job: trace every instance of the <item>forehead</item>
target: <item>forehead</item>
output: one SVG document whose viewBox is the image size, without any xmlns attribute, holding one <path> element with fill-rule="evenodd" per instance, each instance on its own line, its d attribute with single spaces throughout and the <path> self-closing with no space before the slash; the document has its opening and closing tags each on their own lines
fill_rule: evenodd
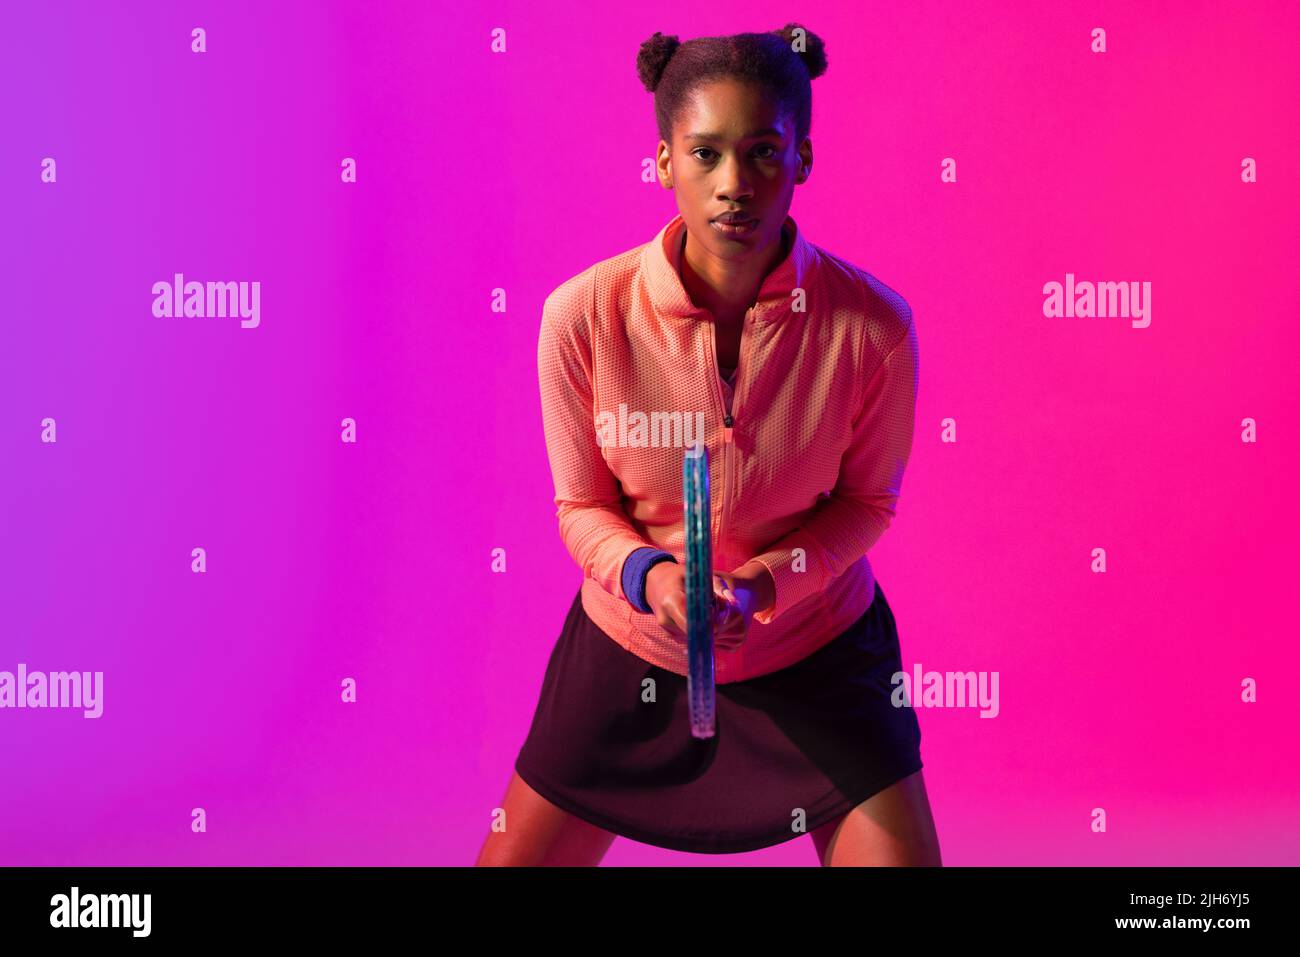
<svg viewBox="0 0 1300 957">
<path fill-rule="evenodd" d="M 793 129 L 793 119 L 782 112 L 778 103 L 757 85 L 732 79 L 719 79 L 696 86 L 685 101 L 676 129 L 676 135 L 683 140 L 708 139 L 739 139 L 770 135 L 789 135 Z"/>
</svg>

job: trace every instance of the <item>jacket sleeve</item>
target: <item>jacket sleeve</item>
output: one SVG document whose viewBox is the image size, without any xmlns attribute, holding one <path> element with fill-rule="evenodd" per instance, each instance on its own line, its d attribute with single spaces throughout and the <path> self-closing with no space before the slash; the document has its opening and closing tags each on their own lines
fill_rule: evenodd
<svg viewBox="0 0 1300 957">
<path fill-rule="evenodd" d="M 654 545 L 637 532 L 622 505 L 621 487 L 601 454 L 593 409 L 591 326 L 586 317 L 591 281 L 589 277 L 568 282 L 553 292 L 544 303 L 538 350 L 539 381 L 545 440 L 554 484 L 560 536 L 585 577 L 594 579 L 611 595 L 629 601 L 621 583 L 624 561 L 636 549 Z"/>
<path fill-rule="evenodd" d="M 887 352 L 866 385 L 863 402 L 853 422 L 852 438 L 842 460 L 837 483 L 829 495 L 819 500 L 810 518 L 754 558 L 769 569 L 775 584 L 775 603 L 764 612 L 755 614 L 754 621 L 767 625 L 796 604 L 821 590 L 871 549 L 892 521 L 904 471 L 912 448 L 918 378 L 918 344 L 910 310 L 902 337 Z"/>
</svg>

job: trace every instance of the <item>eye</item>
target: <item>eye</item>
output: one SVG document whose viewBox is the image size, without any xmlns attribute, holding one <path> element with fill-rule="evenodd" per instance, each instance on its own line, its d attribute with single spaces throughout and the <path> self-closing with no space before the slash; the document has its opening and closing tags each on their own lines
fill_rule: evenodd
<svg viewBox="0 0 1300 957">
<path fill-rule="evenodd" d="M 755 150 L 755 154 L 762 159 L 770 159 L 779 154 L 779 149 L 775 146 L 771 144 L 760 144 Z M 705 147 L 700 147 L 691 151 L 691 155 L 697 156 L 702 161 L 709 162 L 712 157 L 702 156 L 698 155 L 702 152 L 713 154 L 714 152 L 711 148 Z"/>
</svg>

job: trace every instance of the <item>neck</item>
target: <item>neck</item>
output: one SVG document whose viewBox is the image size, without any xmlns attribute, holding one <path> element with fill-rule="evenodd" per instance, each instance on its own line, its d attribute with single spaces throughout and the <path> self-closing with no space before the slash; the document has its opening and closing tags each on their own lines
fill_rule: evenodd
<svg viewBox="0 0 1300 957">
<path fill-rule="evenodd" d="M 713 313 L 715 317 L 747 310 L 755 301 L 764 279 L 788 254 L 790 240 L 784 222 L 777 240 L 743 260 L 721 259 L 691 240 L 688 230 L 684 229 L 680 269 L 683 284 L 692 301 Z"/>
</svg>

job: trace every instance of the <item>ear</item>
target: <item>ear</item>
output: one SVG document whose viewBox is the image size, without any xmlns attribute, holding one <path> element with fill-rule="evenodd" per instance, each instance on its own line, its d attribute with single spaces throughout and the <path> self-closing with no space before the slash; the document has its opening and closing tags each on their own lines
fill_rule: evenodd
<svg viewBox="0 0 1300 957">
<path fill-rule="evenodd" d="M 810 138 L 805 138 L 798 151 L 800 159 L 800 163 L 796 176 L 795 184 L 802 184 L 809 178 L 813 163 L 812 143 Z"/>
<path fill-rule="evenodd" d="M 662 187 L 669 190 L 673 189 L 673 179 L 671 155 L 671 148 L 665 141 L 660 140 L 657 148 L 656 163 L 657 175 Z"/>
</svg>

